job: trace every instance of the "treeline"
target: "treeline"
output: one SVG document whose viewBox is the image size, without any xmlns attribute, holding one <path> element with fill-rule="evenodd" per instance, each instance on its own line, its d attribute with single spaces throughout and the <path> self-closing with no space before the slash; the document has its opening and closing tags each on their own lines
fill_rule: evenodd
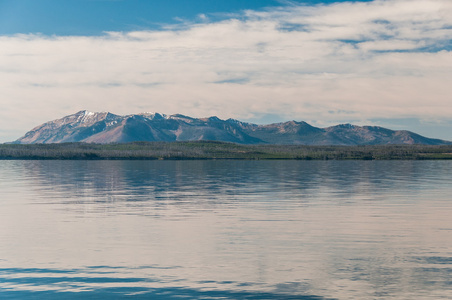
<svg viewBox="0 0 452 300">
<path fill-rule="evenodd" d="M 432 159 L 452 159 L 452 145 L 433 146 L 427 145 L 377 145 L 355 146 L 317 146 L 295 145 L 244 145 L 220 142 L 198 141 L 200 142 L 138 142 L 119 144 L 98 144 L 76 143 L 50 144 L 0 144 L 0 159 L 4 160 L 11 159 L 78 159 L 91 160 L 114 159 L 144 159 L 148 160 L 169 159 L 245 159 L 253 160 L 260 159 L 289 159 L 312 160 L 348 160 L 352 159 L 365 160 L 379 160 L 402 159 L 409 160 Z"/>
</svg>

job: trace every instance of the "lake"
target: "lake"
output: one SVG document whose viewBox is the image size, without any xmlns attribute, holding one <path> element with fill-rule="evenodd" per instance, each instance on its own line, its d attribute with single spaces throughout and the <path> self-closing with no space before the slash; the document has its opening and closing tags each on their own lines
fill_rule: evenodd
<svg viewBox="0 0 452 300">
<path fill-rule="evenodd" d="M 114 161 L 0 161 L 0 299 L 166 299 L 452 299 L 452 161 Z"/>
</svg>

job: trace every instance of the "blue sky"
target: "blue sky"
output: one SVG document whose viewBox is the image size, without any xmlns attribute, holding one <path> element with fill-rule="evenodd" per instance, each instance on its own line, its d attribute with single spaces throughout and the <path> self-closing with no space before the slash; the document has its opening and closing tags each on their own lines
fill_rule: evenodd
<svg viewBox="0 0 452 300">
<path fill-rule="evenodd" d="M 243 10 L 259 10 L 297 4 L 312 5 L 333 3 L 342 1 L 313 1 L 295 0 L 289 1 L 267 0 L 0 0 L 0 34 L 4 35 L 22 33 L 41 33 L 47 35 L 99 35 L 106 31 L 126 31 L 158 29 L 163 25 L 182 22 L 180 20 L 196 21 L 200 14 L 205 14 L 215 19 L 224 19 L 226 13 L 237 13 Z"/>
<path fill-rule="evenodd" d="M 245 0 L 0 0 L 0 101 L 4 108 L 0 113 L 0 142 L 15 140 L 36 125 L 83 109 L 126 114 L 148 111 L 170 114 L 180 113 L 196 117 L 216 115 L 221 118 L 232 118 L 259 123 L 302 120 L 321 127 L 344 123 L 385 126 L 394 129 L 408 129 L 427 136 L 452 140 L 452 107 L 450 83 L 452 76 L 452 2 L 447 0 L 306 1 Z"/>
</svg>

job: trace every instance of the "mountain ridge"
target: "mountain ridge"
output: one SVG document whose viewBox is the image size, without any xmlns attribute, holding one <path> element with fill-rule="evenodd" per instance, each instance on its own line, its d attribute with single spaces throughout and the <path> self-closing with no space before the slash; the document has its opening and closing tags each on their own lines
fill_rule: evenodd
<svg viewBox="0 0 452 300">
<path fill-rule="evenodd" d="M 241 144 L 287 144 L 310 145 L 369 145 L 392 144 L 414 144 L 437 145 L 452 144 L 452 142 L 428 138 L 406 130 L 393 130 L 377 126 L 360 126 L 349 124 L 341 124 L 324 128 L 315 127 L 303 121 L 291 121 L 262 125 L 244 122 L 233 119 L 222 120 L 214 116 L 206 118 L 194 118 L 180 114 L 170 115 L 147 112 L 122 116 L 106 112 L 90 112 L 85 109 L 76 113 L 62 118 L 47 122 L 35 127 L 13 143 L 22 144 L 80 142 L 105 144 L 110 143 L 122 143 L 140 141 L 183 141 L 206 140 L 229 142 Z"/>
</svg>

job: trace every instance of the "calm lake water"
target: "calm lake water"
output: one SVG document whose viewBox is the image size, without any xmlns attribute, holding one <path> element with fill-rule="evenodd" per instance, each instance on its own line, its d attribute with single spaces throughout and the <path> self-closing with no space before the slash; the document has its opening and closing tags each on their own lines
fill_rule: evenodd
<svg viewBox="0 0 452 300">
<path fill-rule="evenodd" d="M 452 299 L 452 161 L 0 161 L 0 299 L 113 299 L 117 298 L 164 299 Z"/>
</svg>

